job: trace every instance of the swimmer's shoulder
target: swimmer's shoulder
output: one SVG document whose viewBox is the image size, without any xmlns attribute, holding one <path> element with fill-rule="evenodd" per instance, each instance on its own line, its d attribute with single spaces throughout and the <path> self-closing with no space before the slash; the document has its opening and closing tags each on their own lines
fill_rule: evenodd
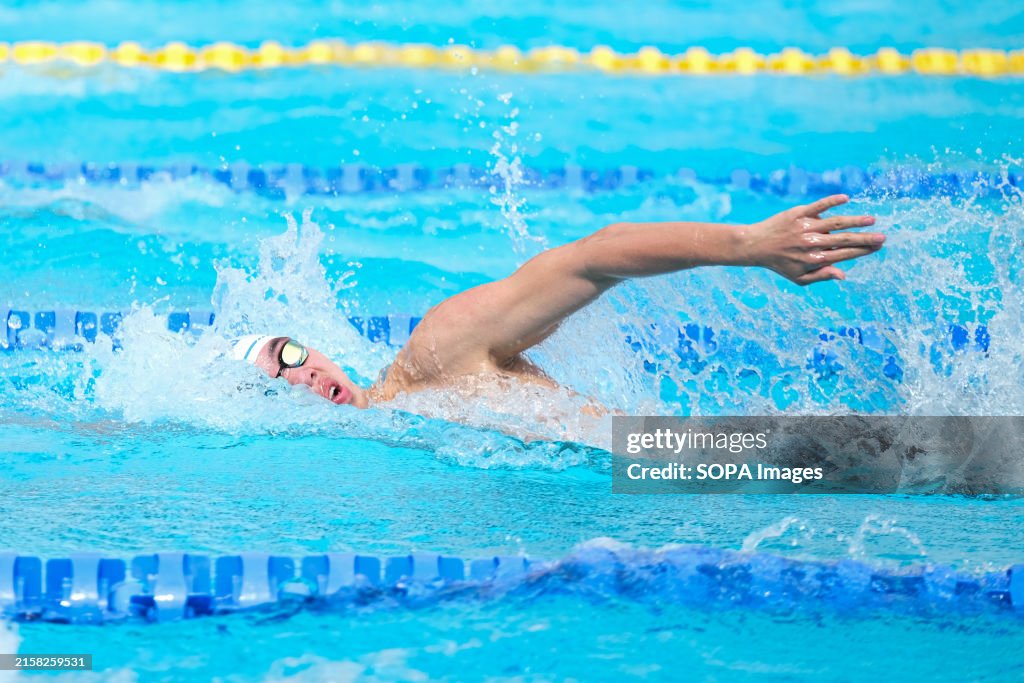
<svg viewBox="0 0 1024 683">
<path fill-rule="evenodd" d="M 389 400 L 402 393 L 409 393 L 444 385 L 449 376 L 445 371 L 443 355 L 437 353 L 429 335 L 415 332 L 400 350 L 390 365 L 382 371 L 377 383 L 383 400 Z"/>
<path fill-rule="evenodd" d="M 401 362 L 413 380 L 427 382 L 468 374 L 473 374 L 491 369 L 493 362 L 486 348 L 480 341 L 480 331 L 474 328 L 474 318 L 465 311 L 459 301 L 450 299 L 430 309 L 416 326 L 396 359 L 396 363 Z"/>
</svg>

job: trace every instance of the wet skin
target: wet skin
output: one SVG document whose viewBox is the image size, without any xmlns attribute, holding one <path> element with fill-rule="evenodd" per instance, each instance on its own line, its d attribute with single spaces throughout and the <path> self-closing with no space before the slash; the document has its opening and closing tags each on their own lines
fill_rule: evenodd
<svg viewBox="0 0 1024 683">
<path fill-rule="evenodd" d="M 717 265 L 766 268 L 801 286 L 832 280 L 846 280 L 846 273 L 835 264 L 875 254 L 886 241 L 882 233 L 850 231 L 875 224 L 872 216 L 822 216 L 826 212 L 850 201 L 846 195 L 833 195 L 806 205 L 796 206 L 757 223 L 740 225 L 682 222 L 614 224 L 574 242 L 544 252 L 531 259 L 507 278 L 477 286 L 443 301 L 426 313 L 382 379 L 367 389 L 359 388 L 338 366 L 321 353 L 308 347 L 308 359 L 298 368 L 284 368 L 279 355 L 288 337 L 273 338 L 263 349 L 255 363 L 273 377 L 282 377 L 293 385 L 301 383 L 328 400 L 361 408 L 391 399 L 400 393 L 450 386 L 459 379 L 499 375 L 530 383 L 558 386 L 521 354 L 550 336 L 565 318 L 599 298 L 602 294 L 626 279 L 653 276 L 697 267 Z"/>
<path fill-rule="evenodd" d="M 341 368 L 323 354 L 313 348 L 307 347 L 308 357 L 300 367 L 285 367 L 280 360 L 281 350 L 290 337 L 278 337 L 269 341 L 260 352 L 255 364 L 263 370 L 272 378 L 282 378 L 292 385 L 306 385 L 316 394 L 338 405 L 346 404 L 359 408 L 366 408 L 370 404 L 367 391 L 357 386 Z"/>
</svg>

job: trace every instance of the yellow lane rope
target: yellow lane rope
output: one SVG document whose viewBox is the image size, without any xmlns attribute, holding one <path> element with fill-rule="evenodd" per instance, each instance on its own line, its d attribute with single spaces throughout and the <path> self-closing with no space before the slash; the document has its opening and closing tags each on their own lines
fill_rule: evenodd
<svg viewBox="0 0 1024 683">
<path fill-rule="evenodd" d="M 749 75 L 763 73 L 792 75 L 833 74 L 848 76 L 871 74 L 973 75 L 987 78 L 1024 74 L 1024 50 L 971 49 L 959 51 L 927 47 L 905 55 L 892 48 L 883 48 L 871 55 L 857 56 L 845 48 L 833 48 L 823 55 L 814 55 L 792 47 L 773 54 L 760 54 L 747 47 L 717 56 L 700 47 L 692 47 L 681 54 L 667 54 L 654 47 L 645 47 L 634 53 L 620 53 L 601 45 L 587 52 L 557 45 L 524 51 L 508 45 L 492 50 L 481 50 L 462 45 L 439 46 L 375 42 L 347 43 L 336 40 L 317 40 L 294 49 L 270 40 L 253 49 L 224 41 L 199 48 L 175 42 L 150 50 L 134 42 L 125 42 L 113 48 L 97 43 L 81 41 L 64 43 L 36 41 L 0 44 L 0 61 L 28 65 L 61 61 L 87 68 L 108 61 L 124 67 L 145 67 L 178 72 L 190 72 L 215 69 L 231 72 L 252 69 L 325 65 L 356 67 L 385 67 L 469 69 L 476 68 L 522 73 L 541 73 L 588 69 L 611 74 L 703 75 L 728 74 Z"/>
</svg>

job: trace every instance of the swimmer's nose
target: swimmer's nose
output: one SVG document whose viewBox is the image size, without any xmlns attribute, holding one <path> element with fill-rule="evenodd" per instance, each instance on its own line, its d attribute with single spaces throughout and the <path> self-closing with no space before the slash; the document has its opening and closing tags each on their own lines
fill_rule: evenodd
<svg viewBox="0 0 1024 683">
<path fill-rule="evenodd" d="M 292 385 L 301 384 L 305 384 L 312 387 L 317 377 L 316 370 L 302 366 L 298 368 L 287 368 L 282 371 L 282 376 Z"/>
</svg>

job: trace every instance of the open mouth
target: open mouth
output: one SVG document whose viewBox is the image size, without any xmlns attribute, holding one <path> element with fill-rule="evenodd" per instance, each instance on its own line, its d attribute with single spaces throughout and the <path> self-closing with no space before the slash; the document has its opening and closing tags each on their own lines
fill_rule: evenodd
<svg viewBox="0 0 1024 683">
<path fill-rule="evenodd" d="M 338 405 L 348 403 L 351 398 L 351 393 L 347 388 L 340 384 L 332 383 L 324 388 L 326 389 L 323 395 L 330 401 Z"/>
</svg>

